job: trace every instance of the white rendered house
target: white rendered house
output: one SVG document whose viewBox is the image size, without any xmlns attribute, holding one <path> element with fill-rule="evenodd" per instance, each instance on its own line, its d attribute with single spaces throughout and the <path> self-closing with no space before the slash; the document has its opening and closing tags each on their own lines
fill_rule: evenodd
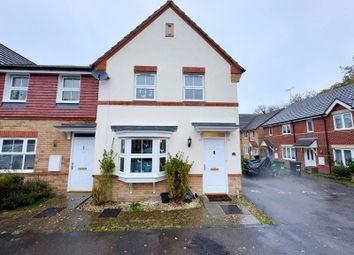
<svg viewBox="0 0 354 255">
<path fill-rule="evenodd" d="M 190 174 L 192 188 L 199 193 L 223 193 L 234 194 L 241 186 L 240 146 L 239 142 L 237 84 L 242 74 L 245 70 L 212 40 L 170 0 L 93 64 L 94 74 L 100 79 L 95 141 L 94 176 L 99 174 L 99 161 L 104 149 L 109 149 L 114 138 L 114 149 L 118 154 L 116 159 L 115 198 L 129 200 L 151 198 L 166 190 L 165 175 L 161 167 L 169 154 L 183 153 L 193 165 Z"/>
</svg>

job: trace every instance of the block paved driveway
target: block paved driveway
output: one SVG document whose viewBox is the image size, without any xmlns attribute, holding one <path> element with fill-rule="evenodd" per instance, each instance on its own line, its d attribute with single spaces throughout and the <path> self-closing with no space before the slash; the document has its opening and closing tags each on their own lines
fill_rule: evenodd
<svg viewBox="0 0 354 255">
<path fill-rule="evenodd" d="M 239 225 L 235 227 L 222 226 L 218 227 L 188 228 L 162 230 L 128 231 L 106 232 L 102 233 L 94 232 L 60 232 L 48 233 L 26 232 L 18 235 L 10 234 L 0 234 L 0 254 L 263 254 L 354 254 L 354 189 L 326 181 L 288 176 L 272 178 L 256 178 L 252 179 L 244 178 L 243 183 L 245 196 L 273 217 L 278 225 L 273 226 L 247 225 Z"/>
</svg>

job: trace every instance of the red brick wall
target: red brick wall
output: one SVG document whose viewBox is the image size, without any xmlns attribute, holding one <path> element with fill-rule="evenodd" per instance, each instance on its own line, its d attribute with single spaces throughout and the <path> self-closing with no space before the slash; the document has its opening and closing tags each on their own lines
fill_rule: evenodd
<svg viewBox="0 0 354 255">
<path fill-rule="evenodd" d="M 58 74 L 30 74 L 28 92 L 26 106 L 19 108 L 11 108 L 3 107 L 2 103 L 5 77 L 5 73 L 0 73 L 0 117 L 21 118 L 65 118 L 90 119 L 94 120 L 96 117 L 98 94 L 98 81 L 89 75 L 81 75 L 81 82 L 80 101 L 79 108 L 65 109 L 61 109 L 57 107 L 56 103 L 58 80 Z"/>
</svg>

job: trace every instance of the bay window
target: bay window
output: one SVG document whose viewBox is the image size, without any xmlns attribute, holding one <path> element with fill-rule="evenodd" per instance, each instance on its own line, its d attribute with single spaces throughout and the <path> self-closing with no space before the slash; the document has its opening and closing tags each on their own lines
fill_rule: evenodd
<svg viewBox="0 0 354 255">
<path fill-rule="evenodd" d="M 2 138 L 0 141 L 0 171 L 3 172 L 9 171 L 10 172 L 33 172 L 34 168 L 35 161 L 36 145 L 36 139 L 32 138 L 24 138 L 26 139 L 18 138 Z"/>
<path fill-rule="evenodd" d="M 167 156 L 166 139 L 162 138 L 121 138 L 121 146 L 119 158 L 119 168 L 120 176 L 127 178 L 132 178 L 139 177 L 137 178 L 150 177 L 160 177 L 164 176 L 164 165 Z"/>
</svg>

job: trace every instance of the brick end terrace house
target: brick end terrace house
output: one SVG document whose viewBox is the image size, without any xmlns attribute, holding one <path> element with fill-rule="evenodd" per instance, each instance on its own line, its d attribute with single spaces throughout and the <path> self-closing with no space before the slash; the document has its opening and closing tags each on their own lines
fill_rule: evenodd
<svg viewBox="0 0 354 255">
<path fill-rule="evenodd" d="M 165 175 L 162 166 L 168 154 L 183 152 L 193 164 L 190 174 L 192 188 L 199 193 L 234 193 L 241 188 L 241 174 L 238 117 L 237 84 L 245 70 L 218 45 L 177 6 L 171 0 L 166 3 L 89 67 L 40 66 L 28 63 L 15 63 L 0 65 L 0 92 L 2 96 L 0 110 L 0 157 L 0 165 L 4 172 L 16 169 L 28 176 L 40 176 L 47 179 L 58 191 L 91 191 L 94 177 L 100 173 L 99 163 L 104 149 L 110 149 L 113 140 L 117 154 L 116 163 L 114 197 L 120 200 L 139 200 L 159 196 L 160 192 L 166 191 Z"/>
<path fill-rule="evenodd" d="M 37 65 L 0 44 L 0 154 L 0 171 L 22 173 L 27 177 L 38 176 L 48 181 L 59 194 L 68 190 L 68 178 L 71 165 L 72 137 L 77 136 L 94 136 L 98 93 L 98 81 L 91 76 L 91 67 L 65 66 L 45 66 Z"/>
<path fill-rule="evenodd" d="M 330 166 L 334 164 L 341 164 L 346 165 L 349 161 L 354 159 L 354 134 L 353 115 L 354 85 L 349 85 L 316 96 L 291 105 L 272 118 L 263 125 L 266 129 L 264 140 L 261 145 L 266 147 L 269 153 L 274 154 L 274 157 L 285 161 L 288 167 L 290 161 L 298 161 L 302 163 L 302 169 L 316 167 L 319 172 L 326 173 L 330 172 Z"/>
<path fill-rule="evenodd" d="M 265 156 L 269 154 L 265 147 L 262 147 L 261 144 L 264 141 L 265 129 L 262 125 L 271 118 L 282 110 L 277 110 L 266 114 L 240 114 L 239 119 L 240 117 L 240 128 L 241 134 L 240 132 L 241 142 L 241 154 L 244 158 L 249 159 L 256 156 Z M 271 158 L 274 157 L 270 154 Z"/>
</svg>

